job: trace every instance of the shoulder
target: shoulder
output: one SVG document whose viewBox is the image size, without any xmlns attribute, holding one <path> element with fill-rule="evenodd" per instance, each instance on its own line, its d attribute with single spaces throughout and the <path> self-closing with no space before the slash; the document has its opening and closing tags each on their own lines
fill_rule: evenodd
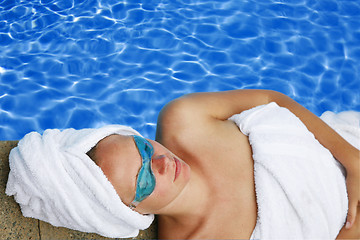
<svg viewBox="0 0 360 240">
<path fill-rule="evenodd" d="M 206 130 L 207 126 L 211 128 L 224 122 L 233 115 L 256 106 L 268 103 L 271 98 L 275 93 L 274 91 L 264 90 L 253 90 L 235 90 L 220 92 L 205 92 L 188 94 L 170 102 L 162 109 L 159 115 L 157 137 L 161 137 L 163 132 L 176 130 L 181 133 L 190 131 L 188 127 L 191 127 L 191 131 Z"/>
<path fill-rule="evenodd" d="M 206 121 L 219 120 L 226 120 L 233 115 L 256 106 L 265 104 L 271 102 L 269 101 L 280 94 L 280 93 L 269 90 L 243 89 L 244 90 L 236 90 L 217 92 L 204 92 L 188 94 L 172 101 L 166 105 L 162 111 L 161 111 L 159 119 L 161 120 L 165 117 L 173 118 L 175 115 L 183 120 L 184 118 L 188 119 L 201 118 Z"/>
<path fill-rule="evenodd" d="M 158 118 L 157 125 L 156 138 L 159 140 L 164 140 L 165 137 L 174 136 L 179 137 L 192 135 L 196 137 L 197 133 L 206 131 L 208 127 L 218 120 L 210 116 L 198 100 L 197 94 L 189 94 L 174 100 L 168 103 L 160 112 Z"/>
<path fill-rule="evenodd" d="M 160 112 L 158 119 L 156 135 L 156 140 L 175 153 L 187 153 L 193 156 L 194 152 L 200 153 L 207 152 L 218 149 L 221 145 L 228 144 L 228 141 L 238 136 L 239 131 L 236 125 L 232 122 L 225 119 L 218 118 L 215 114 L 214 116 L 209 109 L 214 104 L 212 99 L 206 98 L 210 101 L 203 100 L 204 94 L 190 94 L 170 102 Z M 226 142 L 222 140 L 226 138 Z"/>
<path fill-rule="evenodd" d="M 170 102 L 160 111 L 157 122 L 156 136 L 156 140 L 164 145 L 169 148 L 169 145 L 178 146 L 183 146 L 188 144 L 192 144 L 192 141 L 196 141 L 196 138 L 200 135 L 200 132 L 204 132 L 207 124 L 204 124 L 206 118 L 200 111 L 194 102 L 195 101 L 189 101 L 189 98 L 185 97 L 181 97 Z"/>
</svg>

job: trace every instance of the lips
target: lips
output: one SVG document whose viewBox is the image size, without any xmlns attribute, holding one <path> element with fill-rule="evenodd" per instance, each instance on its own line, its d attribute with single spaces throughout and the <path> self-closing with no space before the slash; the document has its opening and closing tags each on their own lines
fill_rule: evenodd
<svg viewBox="0 0 360 240">
<path fill-rule="evenodd" d="M 181 162 L 175 157 L 173 158 L 175 162 L 175 174 L 174 181 L 176 180 L 179 175 L 181 171 Z"/>
</svg>

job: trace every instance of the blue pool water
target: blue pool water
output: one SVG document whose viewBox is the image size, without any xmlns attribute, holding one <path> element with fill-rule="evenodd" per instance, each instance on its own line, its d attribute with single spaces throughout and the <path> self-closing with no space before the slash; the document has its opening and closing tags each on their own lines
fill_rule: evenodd
<svg viewBox="0 0 360 240">
<path fill-rule="evenodd" d="M 106 124 L 123 124 L 132 126 L 147 137 L 154 138 L 156 120 L 159 110 L 169 101 L 186 93 L 251 88 L 273 89 L 287 94 L 318 115 L 325 111 L 360 110 L 360 0 L 310 0 L 166 0 L 133 1 L 103 0 L 46 0 L 36 1 L 14 0 L 0 0 L 0 140 L 12 140 L 21 138 L 30 131 L 42 131 L 47 128 L 75 128 L 96 127 Z"/>
</svg>

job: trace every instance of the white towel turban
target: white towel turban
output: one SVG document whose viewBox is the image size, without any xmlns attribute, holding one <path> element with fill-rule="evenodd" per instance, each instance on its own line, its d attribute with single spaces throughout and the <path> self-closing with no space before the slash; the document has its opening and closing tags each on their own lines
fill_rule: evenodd
<svg viewBox="0 0 360 240">
<path fill-rule="evenodd" d="M 84 129 L 80 130 L 68 129 L 62 131 L 53 129 L 44 131 L 43 135 L 32 131 L 19 141 L 18 146 L 11 150 L 9 159 L 10 169 L 6 192 L 9 196 L 14 195 L 15 201 L 19 203 L 23 216 L 35 218 L 48 222 L 55 226 L 59 226 L 81 231 L 97 233 L 107 237 L 133 237 L 138 235 L 140 229 L 147 229 L 154 219 L 154 215 L 142 215 L 132 210 L 123 203 L 112 185 L 105 176 L 100 167 L 93 162 L 86 153 L 102 139 L 110 134 L 135 135 L 141 135 L 130 127 L 118 125 L 109 125 L 98 129 Z"/>
</svg>

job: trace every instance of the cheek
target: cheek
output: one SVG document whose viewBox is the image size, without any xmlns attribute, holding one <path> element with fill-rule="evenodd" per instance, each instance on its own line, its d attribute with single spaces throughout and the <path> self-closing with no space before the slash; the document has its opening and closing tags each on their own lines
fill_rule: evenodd
<svg viewBox="0 0 360 240">
<path fill-rule="evenodd" d="M 172 188 L 171 184 L 169 184 L 164 178 L 164 181 L 157 181 L 157 183 L 154 190 L 153 194 L 157 201 L 162 202 L 168 201 L 166 200 L 171 197 L 173 188 Z"/>
<path fill-rule="evenodd" d="M 146 204 L 147 205 L 152 209 L 156 210 L 161 208 L 165 206 L 171 202 L 174 198 L 175 193 L 175 188 L 171 184 L 166 181 L 158 181 L 162 179 L 157 179 L 157 182 L 154 191 L 149 197 L 148 199 L 144 200 L 144 204 L 146 200 L 148 200 Z"/>
<path fill-rule="evenodd" d="M 172 182 L 172 179 L 167 176 L 162 176 L 155 173 L 156 181 L 156 185 L 153 193 L 139 205 L 139 209 L 141 213 L 145 214 L 152 213 L 157 213 L 161 209 L 165 207 L 170 203 L 177 197 L 184 187 L 188 182 L 191 174 L 190 167 L 186 164 L 183 170 L 183 174 L 179 181 L 180 182 Z"/>
<path fill-rule="evenodd" d="M 146 214 L 152 214 L 156 213 L 161 209 L 171 202 L 171 197 L 170 199 L 171 194 L 164 188 L 160 186 L 157 186 L 152 194 L 147 198 L 141 202 L 138 209 L 141 213 Z"/>
<path fill-rule="evenodd" d="M 181 173 L 178 178 L 174 183 L 173 181 L 173 177 L 172 175 L 168 176 L 165 175 L 163 176 L 155 174 L 156 180 L 156 185 L 153 194 L 156 198 L 160 200 L 162 199 L 165 201 L 170 201 L 178 195 L 184 187 L 189 181 L 191 176 L 191 170 L 189 165 L 185 163 L 182 166 L 182 168 Z"/>
</svg>

